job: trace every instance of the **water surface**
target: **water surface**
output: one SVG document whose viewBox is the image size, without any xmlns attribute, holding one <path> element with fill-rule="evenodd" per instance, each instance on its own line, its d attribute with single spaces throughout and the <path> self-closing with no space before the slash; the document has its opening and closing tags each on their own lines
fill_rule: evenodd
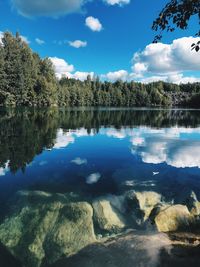
<svg viewBox="0 0 200 267">
<path fill-rule="evenodd" d="M 189 192 L 194 191 L 200 200 L 200 110 L 186 110 L 176 109 L 172 110 L 154 109 L 45 109 L 38 110 L 28 109 L 1 109 L 0 114 L 0 202 L 1 222 L 10 213 L 10 201 L 18 191 L 29 190 L 33 191 L 37 190 L 54 193 L 70 193 L 78 196 L 79 201 L 91 201 L 96 198 L 107 195 L 112 196 L 119 196 L 130 190 L 143 191 L 153 191 L 161 194 L 165 201 L 173 203 L 180 203 L 181 199 Z"/>
</svg>

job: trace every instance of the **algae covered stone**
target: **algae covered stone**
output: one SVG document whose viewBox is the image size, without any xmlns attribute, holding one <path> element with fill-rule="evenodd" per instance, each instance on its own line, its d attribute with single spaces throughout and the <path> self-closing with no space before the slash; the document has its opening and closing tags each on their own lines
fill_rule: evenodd
<svg viewBox="0 0 200 267">
<path fill-rule="evenodd" d="M 192 217 L 187 207 L 183 205 L 172 205 L 174 206 L 169 206 L 161 208 L 160 212 L 155 216 L 155 223 L 157 227 L 158 231 L 163 232 L 170 232 L 177 231 L 189 226 L 190 222 L 191 224 Z"/>
<path fill-rule="evenodd" d="M 98 199 L 94 201 L 92 205 L 94 210 L 94 219 L 97 226 L 98 224 L 99 229 L 114 233 L 115 232 L 121 231 L 125 226 L 124 220 L 123 217 L 117 209 L 111 205 L 110 201 L 102 198 L 103 199 Z"/>
<path fill-rule="evenodd" d="M 32 192 L 19 192 L 15 200 L 16 204 L 10 214 L 0 226 L 0 241 L 8 248 L 10 252 L 22 261 L 25 267 L 39 267 L 43 263 L 49 264 L 57 260 L 64 255 L 67 256 L 74 254 L 85 246 L 95 241 L 95 237 L 92 218 L 93 216 L 93 210 L 90 204 L 86 202 L 77 202 L 72 196 L 61 194 L 52 194 L 38 191 Z"/>
<path fill-rule="evenodd" d="M 140 223 L 146 221 L 149 217 L 150 214 L 153 209 L 157 204 L 161 203 L 161 195 L 157 193 L 152 191 L 148 191 L 138 192 L 132 190 L 127 192 L 126 192 L 125 196 L 127 204 L 127 208 L 129 212 L 131 212 L 135 219 L 136 220 Z"/>
</svg>

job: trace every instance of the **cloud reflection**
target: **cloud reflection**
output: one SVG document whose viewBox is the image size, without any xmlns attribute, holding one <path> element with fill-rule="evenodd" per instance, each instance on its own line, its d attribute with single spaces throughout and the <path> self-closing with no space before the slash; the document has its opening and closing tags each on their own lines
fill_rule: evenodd
<svg viewBox="0 0 200 267">
<path fill-rule="evenodd" d="M 159 129 L 155 129 L 147 127 L 140 127 L 136 128 L 130 129 L 124 128 L 118 130 L 113 128 L 112 128 L 102 132 L 104 134 L 110 137 L 111 136 L 114 138 L 129 138 L 132 145 L 132 154 L 140 156 L 143 162 L 147 163 L 156 164 L 165 163 L 171 166 L 178 168 L 192 167 L 196 167 L 200 168 L 200 128 L 192 128 L 176 127 Z"/>
<path fill-rule="evenodd" d="M 86 179 L 86 183 L 89 184 L 93 184 L 98 182 L 101 177 L 101 174 L 99 173 L 93 173 L 89 175 Z"/>
<path fill-rule="evenodd" d="M 79 157 L 76 158 L 70 161 L 73 163 L 77 165 L 82 165 L 87 164 L 87 159 L 82 159 Z"/>
<path fill-rule="evenodd" d="M 0 170 L 0 176 L 5 176 L 6 174 L 9 170 L 9 161 L 7 161 L 5 165 L 5 167 L 1 167 Z"/>
</svg>

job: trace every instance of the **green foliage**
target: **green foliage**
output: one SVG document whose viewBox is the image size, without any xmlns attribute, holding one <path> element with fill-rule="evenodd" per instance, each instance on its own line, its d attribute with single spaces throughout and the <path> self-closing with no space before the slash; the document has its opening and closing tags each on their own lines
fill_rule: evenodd
<svg viewBox="0 0 200 267">
<path fill-rule="evenodd" d="M 5 32 L 0 47 L 0 91 L 1 89 L 0 98 L 0 104 L 3 105 L 16 104 L 14 105 L 39 106 L 47 106 L 57 104 L 57 80 L 56 80 L 52 64 L 49 59 L 40 59 L 38 55 L 33 53 L 26 43 L 23 41 L 18 33 L 14 37 L 10 32 Z"/>
<path fill-rule="evenodd" d="M 14 106 L 64 106 L 68 107 L 91 106 L 123 107 L 160 106 L 183 105 L 189 105 L 195 101 L 190 101 L 191 97 L 195 99 L 195 95 L 200 94 L 200 84 L 198 83 L 183 85 L 177 85 L 161 82 L 156 82 L 148 84 L 144 84 L 132 81 L 128 82 L 119 80 L 115 82 L 101 81 L 98 77 L 92 78 L 89 74 L 85 81 L 70 79 L 63 77 L 59 82 L 56 78 L 54 69 L 51 60 L 47 58 L 41 59 L 38 54 L 32 52 L 28 45 L 21 39 L 18 33 L 14 37 L 10 32 L 5 32 L 0 47 L 0 105 L 5 106 L 11 105 Z"/>
</svg>

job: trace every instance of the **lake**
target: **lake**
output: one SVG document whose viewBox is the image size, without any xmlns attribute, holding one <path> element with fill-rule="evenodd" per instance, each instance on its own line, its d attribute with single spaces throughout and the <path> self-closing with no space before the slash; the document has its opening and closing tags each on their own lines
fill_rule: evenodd
<svg viewBox="0 0 200 267">
<path fill-rule="evenodd" d="M 143 247 L 150 246 L 156 242 L 144 238 L 150 233 L 155 237 L 165 242 L 154 248 L 154 252 L 147 255 L 147 262 L 156 255 L 158 259 L 158 250 L 165 248 L 171 248 L 172 244 L 168 241 L 167 229 L 175 231 L 174 224 L 167 225 L 157 220 L 157 226 L 150 220 L 158 206 L 182 208 L 178 212 L 185 217 L 179 230 L 176 222 L 180 220 L 175 218 L 178 232 L 184 232 L 193 231 L 193 220 L 199 216 L 196 211 L 200 206 L 198 199 L 200 200 L 200 110 L 170 109 L 54 109 L 0 109 L 0 239 L 4 261 L 4 266 L 18 266 L 8 262 L 9 257 L 14 257 L 26 267 L 55 266 L 122 266 L 118 263 L 114 263 L 112 258 L 106 258 L 106 251 L 112 251 L 113 255 L 118 255 L 108 241 L 111 237 L 116 243 L 125 242 L 119 238 L 124 238 L 130 247 L 137 239 L 141 242 L 141 232 L 143 237 L 142 241 Z M 121 251 L 127 259 L 126 266 L 149 266 L 151 265 L 139 265 L 139 260 L 125 253 L 122 247 Z M 94 246 L 95 242 L 108 244 L 108 248 L 103 254 Z M 186 266 L 198 264 L 189 257 L 188 250 L 180 251 L 188 261 Z M 158 260 L 153 259 L 151 266 L 160 266 Z M 175 258 L 173 253 L 172 262 L 161 266 L 173 266 Z M 91 247 L 96 251 L 93 256 L 86 248 Z M 5 260 L 5 248 L 9 254 Z M 101 262 L 104 254 L 107 261 Z M 91 261 L 85 261 L 86 254 Z M 199 223 L 197 219 L 195 228 Z"/>
</svg>

